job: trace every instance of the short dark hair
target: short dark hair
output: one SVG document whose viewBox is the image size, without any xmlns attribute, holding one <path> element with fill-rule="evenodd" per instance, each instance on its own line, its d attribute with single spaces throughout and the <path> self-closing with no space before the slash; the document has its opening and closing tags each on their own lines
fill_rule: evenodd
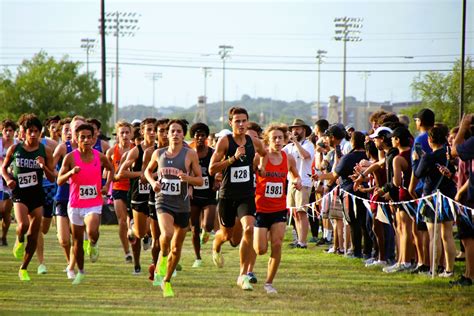
<svg viewBox="0 0 474 316">
<path fill-rule="evenodd" d="M 372 157 L 378 160 L 378 150 L 376 146 L 374 141 L 370 140 L 371 141 L 366 142 L 364 146 L 365 148 L 366 153 L 368 153 L 369 158 Z"/>
<path fill-rule="evenodd" d="M 167 123 L 171 120 L 167 118 L 161 118 L 163 119 L 158 119 L 156 122 L 156 124 L 157 126 L 165 124 L 169 124 Z"/>
<path fill-rule="evenodd" d="M 248 130 L 250 130 L 254 131 L 260 136 L 262 134 L 263 130 L 258 123 L 251 121 L 252 122 L 248 122 L 247 126 Z"/>
<path fill-rule="evenodd" d="M 25 130 L 29 129 L 31 127 L 37 127 L 39 131 L 41 131 L 43 127 L 43 126 L 40 120 L 35 114 L 31 113 L 26 113 L 21 115 L 18 121 L 18 125 L 22 126 Z"/>
<path fill-rule="evenodd" d="M 398 117 L 395 113 L 392 112 L 381 115 L 378 119 L 378 121 L 377 121 L 379 125 L 382 125 L 389 122 L 393 122 L 397 123 L 399 122 L 399 118 Z"/>
<path fill-rule="evenodd" d="M 18 127 L 16 123 L 12 120 L 8 119 L 4 119 L 1 123 L 2 129 L 9 127 L 13 129 L 14 130 L 16 130 Z"/>
<path fill-rule="evenodd" d="M 90 124 L 94 124 L 97 128 L 99 131 L 101 127 L 101 123 L 98 119 L 92 118 L 88 118 L 87 117 L 86 122 Z"/>
<path fill-rule="evenodd" d="M 329 122 L 325 119 L 321 119 L 317 121 L 316 120 L 315 124 L 322 133 L 328 129 L 329 127 Z"/>
<path fill-rule="evenodd" d="M 428 136 L 434 144 L 441 145 L 447 143 L 447 135 L 448 137 L 447 128 L 444 126 L 438 125 L 437 127 L 436 125 L 428 131 Z"/>
<path fill-rule="evenodd" d="M 369 118 L 369 122 L 378 122 L 380 116 L 387 114 L 387 112 L 383 110 L 379 110 L 371 114 Z"/>
<path fill-rule="evenodd" d="M 356 149 L 365 149 L 365 134 L 359 131 L 354 131 L 351 136 L 351 142 L 353 145 L 355 150 Z"/>
<path fill-rule="evenodd" d="M 68 117 L 61 119 L 59 122 L 60 127 L 61 127 L 66 124 L 70 124 L 72 119 L 69 117 Z"/>
<path fill-rule="evenodd" d="M 140 130 L 145 128 L 146 125 L 150 124 L 154 124 L 156 128 L 157 123 L 157 119 L 153 118 L 149 117 L 151 118 L 145 118 L 140 124 Z"/>
<path fill-rule="evenodd" d="M 184 119 L 171 119 L 167 124 L 167 130 L 169 130 L 170 125 L 175 124 L 175 123 L 180 125 L 182 127 L 183 131 L 183 135 L 186 135 L 187 133 L 187 129 L 188 121 Z"/>
<path fill-rule="evenodd" d="M 244 114 L 248 117 L 246 118 L 249 119 L 249 116 L 247 110 L 243 108 L 239 107 L 231 107 L 229 110 L 229 118 L 230 122 L 232 120 L 234 115 L 239 114 Z"/>
<path fill-rule="evenodd" d="M 203 132 L 208 138 L 210 131 L 208 125 L 207 125 L 204 123 L 199 122 L 194 124 L 190 127 L 190 137 L 194 137 L 194 135 L 198 132 Z"/>
<path fill-rule="evenodd" d="M 49 128 L 52 123 L 55 122 L 59 122 L 61 119 L 59 115 L 55 115 L 53 116 L 49 116 L 44 122 L 44 126 L 46 126 L 46 128 Z"/>
<path fill-rule="evenodd" d="M 77 127 L 76 128 L 75 133 L 76 131 L 76 136 L 78 136 L 80 131 L 86 130 L 90 131 L 93 136 L 94 134 L 94 130 L 93 126 L 87 123 L 83 123 L 85 124 L 82 124 Z"/>
</svg>

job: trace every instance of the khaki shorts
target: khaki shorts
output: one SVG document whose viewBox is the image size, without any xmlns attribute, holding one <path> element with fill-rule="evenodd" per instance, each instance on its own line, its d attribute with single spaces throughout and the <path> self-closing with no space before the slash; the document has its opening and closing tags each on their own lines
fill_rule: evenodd
<svg viewBox="0 0 474 316">
<path fill-rule="evenodd" d="M 296 189 L 293 184 L 290 184 L 288 188 L 287 201 L 287 207 L 298 207 L 300 206 L 309 204 L 309 200 L 311 192 L 311 187 L 303 186 L 301 190 L 296 190 Z M 306 211 L 306 207 L 305 209 L 299 209 L 296 211 L 301 212 Z"/>
</svg>

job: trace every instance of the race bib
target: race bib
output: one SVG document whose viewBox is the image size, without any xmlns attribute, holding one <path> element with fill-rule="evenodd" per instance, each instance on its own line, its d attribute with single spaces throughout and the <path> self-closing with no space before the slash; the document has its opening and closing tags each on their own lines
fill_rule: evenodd
<svg viewBox="0 0 474 316">
<path fill-rule="evenodd" d="M 149 193 L 151 189 L 151 187 L 148 182 L 144 183 L 140 180 L 138 182 L 138 193 L 141 194 L 149 194 Z"/>
<path fill-rule="evenodd" d="M 98 196 L 98 192 L 96 186 L 92 185 L 81 185 L 79 188 L 79 199 L 83 200 L 92 199 L 96 198 Z"/>
<path fill-rule="evenodd" d="M 265 197 L 270 198 L 278 198 L 282 197 L 283 193 L 283 183 L 279 182 L 280 183 L 267 182 L 266 184 L 265 193 Z"/>
<path fill-rule="evenodd" d="M 194 186 L 194 189 L 198 190 L 202 190 L 209 189 L 209 177 L 205 176 L 207 177 L 203 177 L 203 185 L 201 186 Z"/>
<path fill-rule="evenodd" d="M 37 173 L 33 171 L 34 172 L 24 173 L 18 174 L 18 183 L 20 188 L 24 188 L 34 186 L 38 184 L 38 180 Z"/>
<path fill-rule="evenodd" d="M 240 167 L 231 167 L 231 175 L 230 182 L 233 183 L 241 183 L 245 182 L 250 181 L 250 173 L 249 166 L 244 166 Z"/>
<path fill-rule="evenodd" d="M 161 181 L 161 192 L 166 195 L 180 195 L 181 191 L 181 181 L 178 179 L 170 179 L 162 178 Z"/>
</svg>

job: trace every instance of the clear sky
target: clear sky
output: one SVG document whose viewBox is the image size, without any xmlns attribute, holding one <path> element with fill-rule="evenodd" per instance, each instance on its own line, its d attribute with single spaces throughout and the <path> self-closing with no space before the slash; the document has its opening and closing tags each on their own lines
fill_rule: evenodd
<svg viewBox="0 0 474 316">
<path fill-rule="evenodd" d="M 201 67 L 214 67 L 207 81 L 208 102 L 220 101 L 222 97 L 222 62 L 218 54 L 218 46 L 224 44 L 234 47 L 227 62 L 226 81 L 226 100 L 234 100 L 245 94 L 255 97 L 268 97 L 290 101 L 297 99 L 308 102 L 317 100 L 317 50 L 327 50 L 327 57 L 321 67 L 321 101 L 326 102 L 331 95 L 342 95 L 342 66 L 343 44 L 334 40 L 335 31 L 334 18 L 347 16 L 364 18 L 360 35 L 362 42 L 347 43 L 347 95 L 364 100 L 364 86 L 363 71 L 370 71 L 367 81 L 367 99 L 373 101 L 409 101 L 413 99 L 410 83 L 420 70 L 451 70 L 453 61 L 460 57 L 462 0 L 362 1 L 225 1 L 122 1 L 106 0 L 106 12 L 135 12 L 139 14 L 139 29 L 134 37 L 119 38 L 120 73 L 120 106 L 132 104 L 152 105 L 153 85 L 149 74 L 156 72 L 162 73 L 162 78 L 156 81 L 156 106 L 176 105 L 186 107 L 196 103 L 197 96 L 203 94 L 204 78 Z M 100 51 L 98 28 L 101 3 L 97 0 L 70 1 L 0 0 L 1 19 L 0 30 L 0 65 L 15 65 L 42 49 L 56 58 L 68 54 L 70 59 L 83 61 L 85 70 L 86 52 L 80 48 L 82 38 L 97 39 L 96 47 L 90 56 L 90 69 L 100 78 Z M 468 0 L 466 53 L 472 56 L 474 52 L 474 6 Z M 116 37 L 107 36 L 108 69 L 115 66 Z M 111 85 L 109 74 L 107 85 L 107 98 L 110 102 Z"/>
</svg>

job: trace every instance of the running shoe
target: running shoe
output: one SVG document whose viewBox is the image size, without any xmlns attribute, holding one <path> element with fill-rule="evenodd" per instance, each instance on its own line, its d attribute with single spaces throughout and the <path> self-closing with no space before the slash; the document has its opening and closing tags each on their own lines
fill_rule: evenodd
<svg viewBox="0 0 474 316">
<path fill-rule="evenodd" d="M 128 263 L 132 263 L 133 261 L 133 257 L 131 253 L 129 251 L 126 255 L 125 253 L 125 262 Z"/>
<path fill-rule="evenodd" d="M 247 275 L 249 278 L 249 282 L 253 284 L 256 284 L 257 283 L 257 279 L 256 275 L 252 272 L 248 272 Z"/>
<path fill-rule="evenodd" d="M 377 261 L 377 259 L 372 257 L 373 258 L 370 258 L 366 260 L 365 259 L 365 264 L 366 266 L 371 264 L 376 261 Z"/>
<path fill-rule="evenodd" d="M 162 276 L 158 273 L 156 272 L 154 273 L 153 286 L 161 286 L 163 281 L 163 276 Z"/>
<path fill-rule="evenodd" d="M 309 243 L 316 243 L 320 240 L 319 239 L 315 237 L 311 237 L 311 240 L 310 238 Z"/>
<path fill-rule="evenodd" d="M 90 245 L 90 259 L 92 263 L 94 263 L 98 260 L 99 254 L 99 248 L 97 243 L 94 245 Z"/>
<path fill-rule="evenodd" d="M 383 272 L 387 273 L 391 273 L 402 272 L 408 271 L 411 265 L 410 263 L 397 263 L 391 266 L 383 268 Z"/>
<path fill-rule="evenodd" d="M 223 268 L 224 264 L 224 260 L 223 255 L 219 252 L 217 252 L 213 251 L 212 258 L 214 265 L 219 268 Z"/>
<path fill-rule="evenodd" d="M 301 249 L 307 249 L 307 244 L 304 244 L 299 242 L 296 244 L 296 248 Z"/>
<path fill-rule="evenodd" d="M 174 293 L 172 289 L 171 284 L 170 282 L 164 282 L 163 289 L 163 297 L 174 297 Z"/>
<path fill-rule="evenodd" d="M 76 276 L 74 269 L 69 269 L 69 267 L 66 267 L 65 271 L 67 275 L 67 278 L 71 280 L 74 280 Z"/>
<path fill-rule="evenodd" d="M 25 253 L 25 249 L 24 242 L 17 242 L 14 247 L 13 250 L 13 254 L 16 259 L 21 259 L 23 258 Z"/>
<path fill-rule="evenodd" d="M 47 268 L 44 264 L 40 264 L 37 269 L 37 274 L 46 274 L 47 272 Z"/>
<path fill-rule="evenodd" d="M 437 276 L 444 278 L 450 278 L 454 277 L 454 272 L 452 271 L 445 271 L 441 273 Z"/>
<path fill-rule="evenodd" d="M 328 249 L 324 250 L 325 252 L 326 253 L 331 254 L 336 252 L 334 245 L 333 247 L 331 247 Z"/>
<path fill-rule="evenodd" d="M 267 294 L 276 294 L 278 293 L 276 289 L 275 289 L 271 283 L 265 283 L 264 286 L 264 290 L 265 290 Z"/>
<path fill-rule="evenodd" d="M 202 266 L 202 260 L 200 259 L 196 259 L 193 264 L 192 267 L 193 268 L 198 268 Z"/>
<path fill-rule="evenodd" d="M 18 274 L 21 281 L 29 281 L 31 280 L 27 270 L 25 269 L 20 269 Z"/>
<path fill-rule="evenodd" d="M 201 245 L 203 245 L 207 243 L 210 237 L 210 234 L 204 230 L 203 230 L 200 236 L 200 241 Z"/>
<path fill-rule="evenodd" d="M 317 246 L 321 246 L 324 245 L 328 243 L 328 240 L 325 238 L 321 238 L 316 244 Z"/>
<path fill-rule="evenodd" d="M 136 275 L 140 275 L 141 273 L 141 267 L 140 265 L 136 265 L 134 268 L 134 272 L 131 274 Z"/>
<path fill-rule="evenodd" d="M 1 246 L 8 246 L 7 238 L 6 237 L 2 237 L 1 242 Z"/>
<path fill-rule="evenodd" d="M 456 280 L 452 281 L 449 282 L 449 283 L 451 287 L 460 286 L 472 286 L 472 281 L 471 279 L 466 277 L 462 275 Z"/>
<path fill-rule="evenodd" d="M 81 283 L 85 278 L 85 274 L 80 272 L 79 271 L 75 278 L 73 282 L 72 283 L 73 285 L 77 285 Z"/>
<path fill-rule="evenodd" d="M 90 244 L 89 240 L 84 240 L 83 242 L 84 256 L 90 256 Z"/>
<path fill-rule="evenodd" d="M 374 267 L 383 266 L 383 267 L 387 266 L 387 262 L 382 260 L 376 260 L 370 263 L 366 263 L 365 266 L 366 267 Z"/>
<path fill-rule="evenodd" d="M 430 267 L 426 265 L 422 264 L 420 265 L 418 265 L 415 269 L 410 272 L 413 274 L 425 274 L 430 272 Z"/>
<path fill-rule="evenodd" d="M 249 279 L 248 275 L 243 275 L 241 279 L 242 281 L 241 288 L 244 290 L 249 291 L 253 290 L 253 288 L 250 282 L 250 277 Z"/>
<path fill-rule="evenodd" d="M 149 274 L 149 279 L 150 281 L 154 281 L 155 265 L 153 263 L 149 266 L 148 270 Z"/>
<path fill-rule="evenodd" d="M 142 242 L 143 250 L 146 251 L 151 248 L 152 240 L 148 235 L 144 235 L 146 236 L 144 237 Z"/>
</svg>

